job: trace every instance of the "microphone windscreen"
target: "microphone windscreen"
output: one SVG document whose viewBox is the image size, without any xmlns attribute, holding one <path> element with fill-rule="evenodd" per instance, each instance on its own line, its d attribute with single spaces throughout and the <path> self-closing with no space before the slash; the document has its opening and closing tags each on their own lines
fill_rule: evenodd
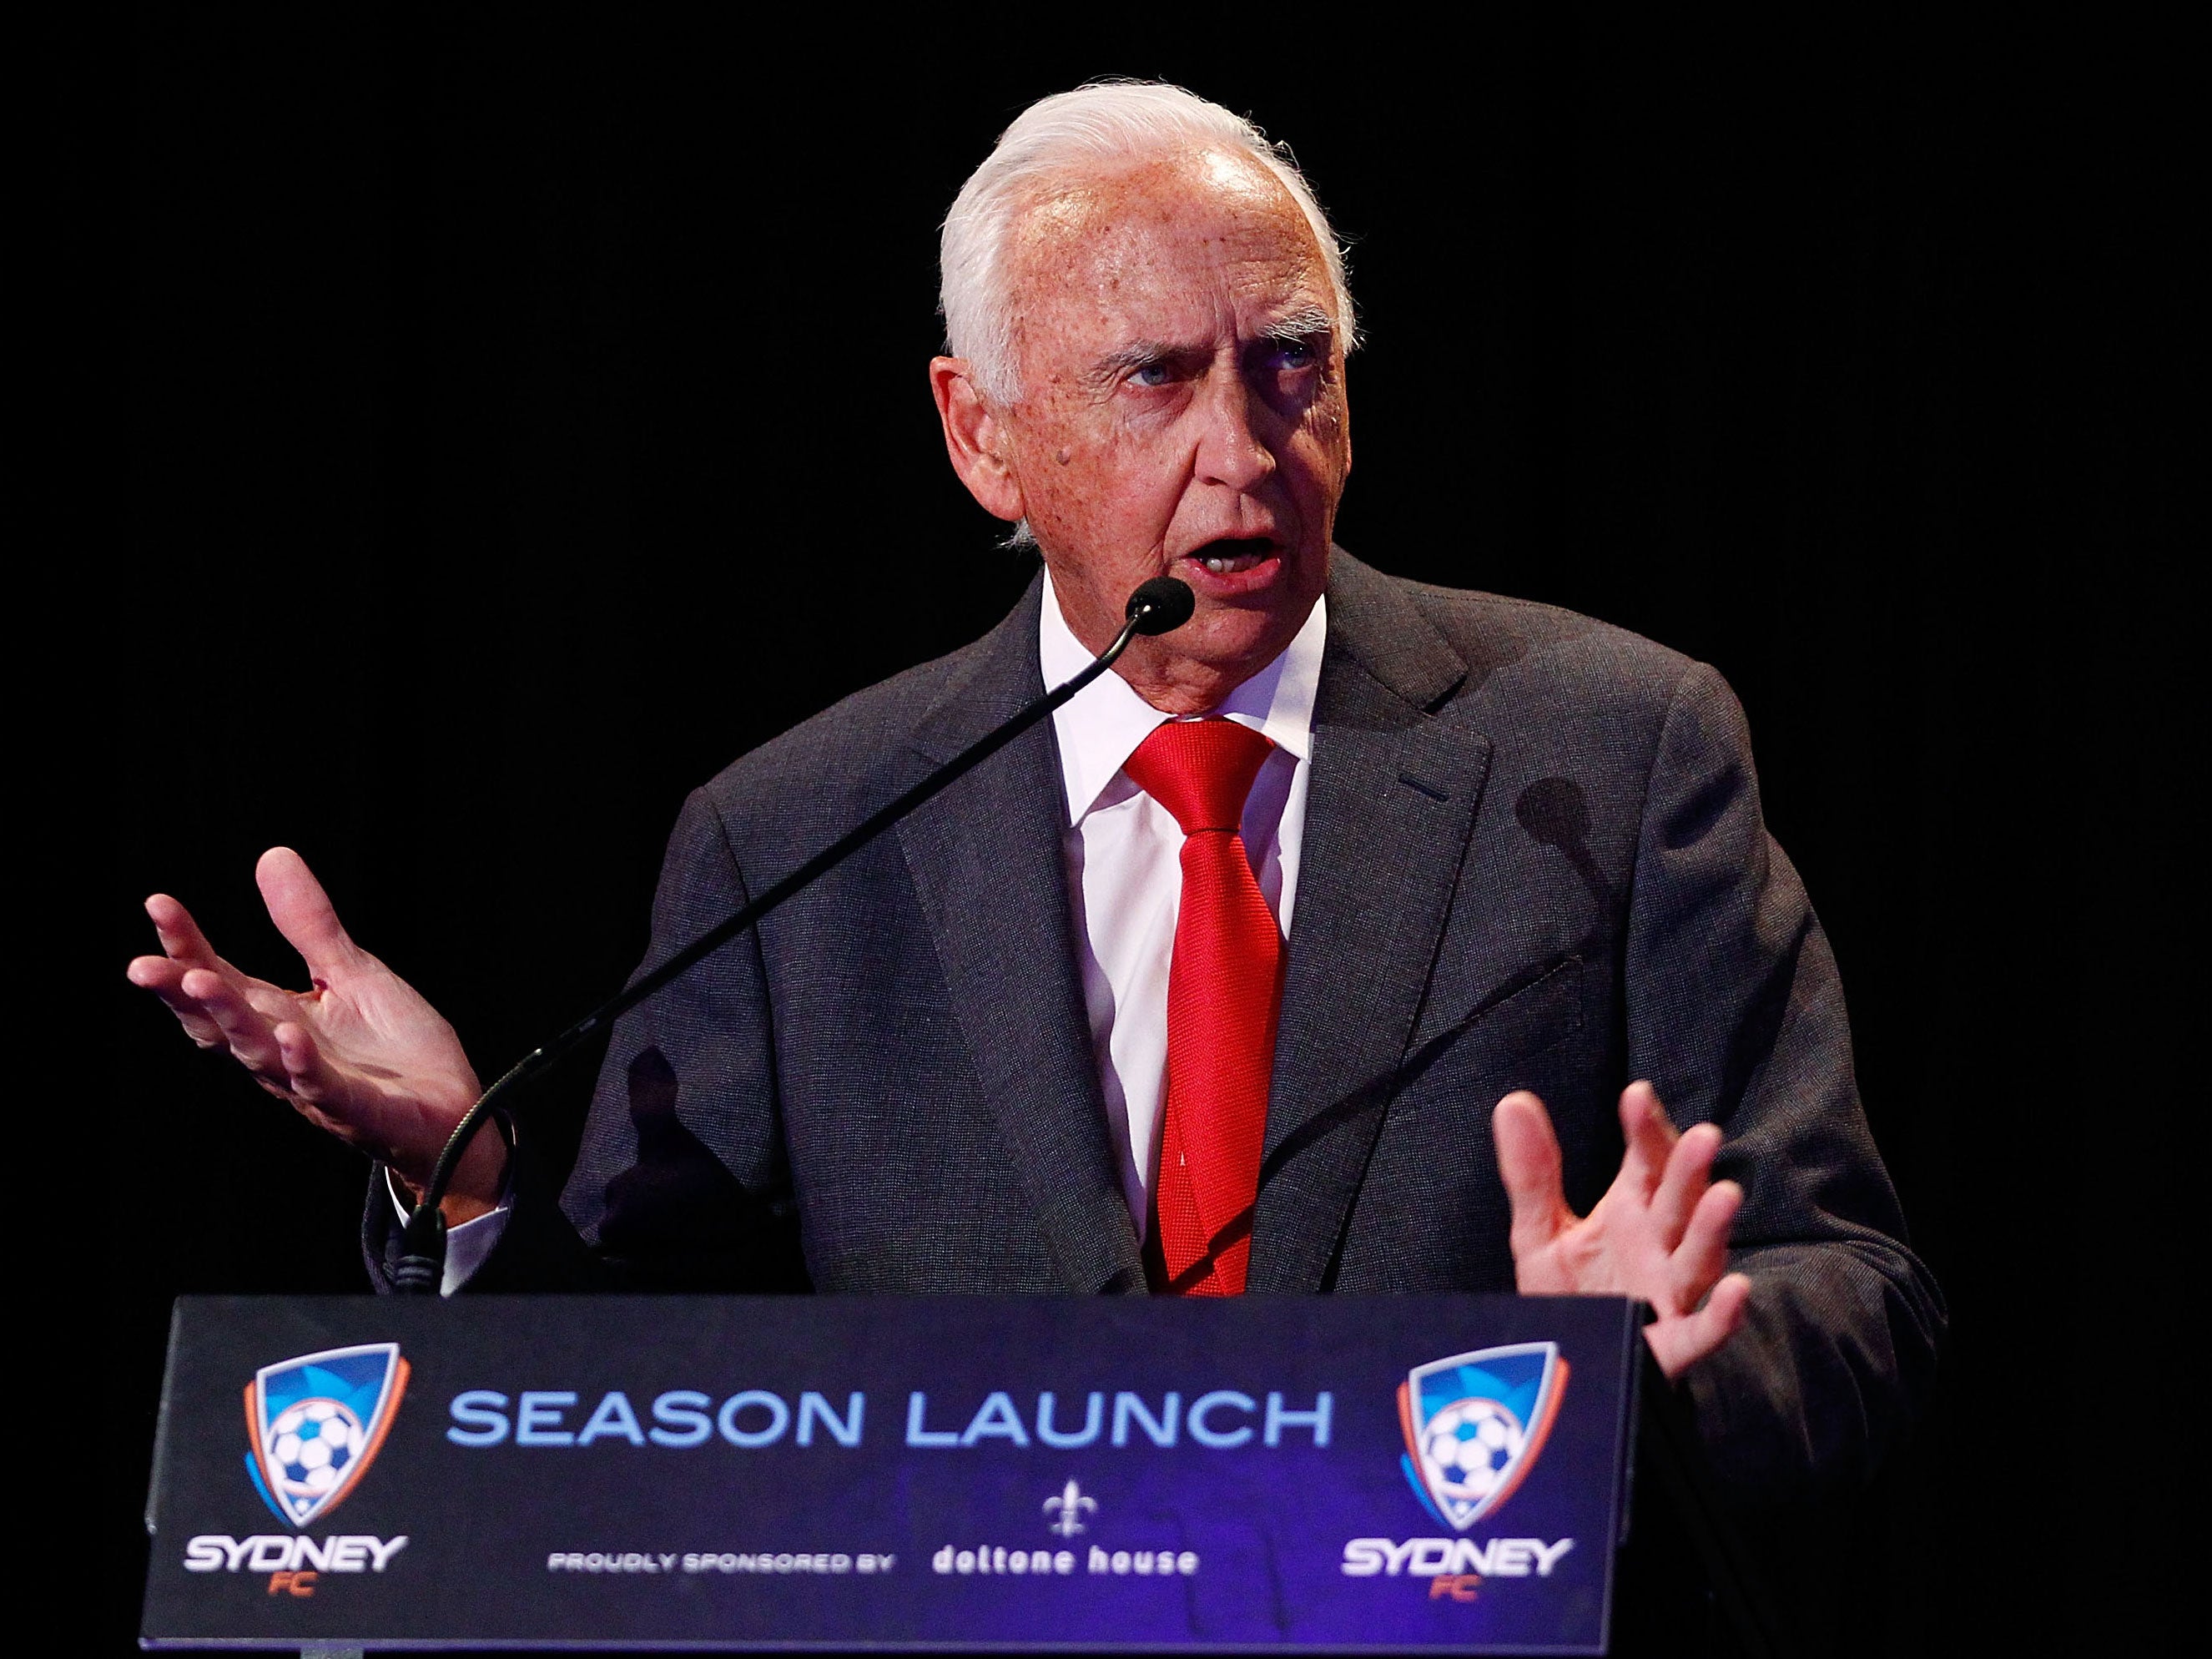
<svg viewBox="0 0 2212 1659">
<path fill-rule="evenodd" d="M 1194 611 L 1195 597 L 1190 586 L 1178 579 L 1164 575 L 1145 581 L 1130 595 L 1125 613 L 1140 635 L 1158 635 L 1173 630 L 1189 620 Z"/>
</svg>

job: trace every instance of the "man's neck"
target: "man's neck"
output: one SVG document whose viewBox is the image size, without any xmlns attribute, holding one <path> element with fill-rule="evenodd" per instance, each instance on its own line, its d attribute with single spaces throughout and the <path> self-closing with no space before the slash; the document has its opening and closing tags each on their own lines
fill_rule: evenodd
<svg viewBox="0 0 2212 1659">
<path fill-rule="evenodd" d="M 1220 663 L 1197 659 L 1178 652 L 1170 639 L 1138 637 L 1115 664 L 1114 671 L 1146 703 L 1164 715 L 1183 717 L 1205 714 L 1219 707 L 1240 687 L 1276 664 L 1313 614 L 1311 606 L 1283 639 L 1269 641 L 1250 653 Z M 1091 655 L 1104 648 L 1084 639 L 1060 601 L 1048 571 L 1043 604 L 1049 616 Z"/>
<path fill-rule="evenodd" d="M 1135 653 L 1134 646 L 1115 665 L 1115 670 L 1146 703 L 1164 714 L 1176 717 L 1200 714 L 1215 708 L 1277 655 L 1246 666 L 1227 669 L 1174 659 L 1158 667 L 1130 659 Z"/>
</svg>

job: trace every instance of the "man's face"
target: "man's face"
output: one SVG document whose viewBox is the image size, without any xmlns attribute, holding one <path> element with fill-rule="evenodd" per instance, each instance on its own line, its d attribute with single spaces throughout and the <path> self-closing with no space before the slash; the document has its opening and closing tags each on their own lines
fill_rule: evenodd
<svg viewBox="0 0 2212 1659">
<path fill-rule="evenodd" d="M 1202 151 L 1083 182 L 1029 213 L 1012 250 L 1021 401 L 1000 413 L 1000 448 L 1075 633 L 1095 651 L 1119 631 L 1128 593 L 1143 580 L 1167 573 L 1188 582 L 1198 598 L 1194 620 L 1170 635 L 1136 643 L 1123 670 L 1140 690 L 1187 707 L 1206 707 L 1285 648 L 1325 587 L 1334 516 L 1351 462 L 1341 336 L 1324 258 L 1308 223 L 1283 185 L 1249 157 Z"/>
</svg>

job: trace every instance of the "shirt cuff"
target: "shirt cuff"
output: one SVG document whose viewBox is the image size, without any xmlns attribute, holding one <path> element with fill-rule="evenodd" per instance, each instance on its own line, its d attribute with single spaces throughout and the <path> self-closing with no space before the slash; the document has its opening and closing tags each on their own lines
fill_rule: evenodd
<svg viewBox="0 0 2212 1659">
<path fill-rule="evenodd" d="M 453 1297 L 482 1266 L 501 1239 L 513 1206 L 513 1188 L 510 1162 L 510 1176 L 497 1206 L 489 1212 L 447 1230 L 445 1261 L 440 1291 L 441 1297 Z M 404 1197 L 388 1165 L 384 1170 L 388 1192 L 399 1221 L 404 1224 L 412 1208 Z"/>
</svg>

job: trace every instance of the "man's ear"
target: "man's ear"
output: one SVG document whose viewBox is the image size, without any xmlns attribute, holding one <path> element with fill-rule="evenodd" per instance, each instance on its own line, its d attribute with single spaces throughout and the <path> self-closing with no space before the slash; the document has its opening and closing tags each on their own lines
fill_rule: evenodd
<svg viewBox="0 0 2212 1659">
<path fill-rule="evenodd" d="M 1012 523 L 1025 515 L 1021 489 L 1004 454 L 1006 435 L 1002 420 L 974 385 L 966 359 L 939 356 L 930 365 L 931 382 L 951 461 L 957 473 L 978 503 L 994 517 Z"/>
</svg>

